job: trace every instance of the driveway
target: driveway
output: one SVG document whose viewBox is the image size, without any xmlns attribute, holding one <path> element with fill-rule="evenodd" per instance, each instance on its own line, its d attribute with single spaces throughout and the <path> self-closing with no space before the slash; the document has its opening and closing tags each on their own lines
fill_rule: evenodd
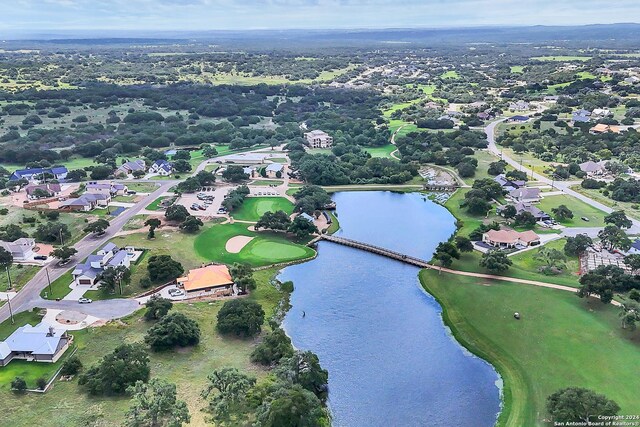
<svg viewBox="0 0 640 427">
<path fill-rule="evenodd" d="M 110 320 L 127 316 L 142 307 L 136 300 L 130 299 L 116 299 L 99 301 L 95 301 L 89 304 L 81 304 L 76 301 L 54 301 L 39 299 L 34 302 L 36 307 L 58 310 L 69 310 L 83 313 L 87 315 L 106 320 Z"/>
</svg>

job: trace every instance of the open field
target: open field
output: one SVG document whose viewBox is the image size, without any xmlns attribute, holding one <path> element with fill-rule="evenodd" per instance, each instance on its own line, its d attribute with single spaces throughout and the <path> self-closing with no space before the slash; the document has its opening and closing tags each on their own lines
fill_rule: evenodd
<svg viewBox="0 0 640 427">
<path fill-rule="evenodd" d="M 546 426 L 543 421 L 546 417 L 545 400 L 548 395 L 561 388 L 571 386 L 588 387 L 613 399 L 620 405 L 622 414 L 637 413 L 639 409 L 637 391 L 640 387 L 640 377 L 633 375 L 621 375 L 635 365 L 640 347 L 640 333 L 621 329 L 616 308 L 593 299 L 583 300 L 567 292 L 519 284 L 484 280 L 424 270 L 420 274 L 421 282 L 427 291 L 436 297 L 443 307 L 443 317 L 458 340 L 475 353 L 496 366 L 504 381 L 504 408 L 498 426 Z M 522 315 L 518 322 L 512 316 L 517 311 Z"/>
<path fill-rule="evenodd" d="M 524 72 L 524 66 L 511 66 L 510 68 L 510 72 L 513 73 L 519 74 Z"/>
<path fill-rule="evenodd" d="M 263 232 L 257 233 L 248 230 L 248 224 L 244 223 L 216 225 L 199 234 L 194 243 L 195 252 L 203 259 L 228 264 L 232 264 L 236 262 L 245 263 L 255 267 L 304 259 L 314 256 L 315 251 L 308 247 L 293 243 L 285 238 L 283 234 Z M 233 237 L 238 235 L 254 237 L 239 253 L 229 253 L 225 247 L 227 241 Z"/>
<path fill-rule="evenodd" d="M 200 410 L 206 406 L 206 401 L 200 398 L 200 393 L 206 385 L 207 377 L 213 370 L 228 366 L 235 367 L 258 378 L 266 376 L 266 371 L 250 362 L 249 356 L 257 340 L 244 340 L 222 337 L 215 330 L 216 315 L 224 302 L 218 301 L 213 303 L 175 304 L 172 311 L 181 312 L 197 321 L 201 330 L 201 340 L 198 346 L 184 349 L 177 352 L 150 353 L 151 376 L 162 378 L 177 384 L 178 397 L 187 402 L 192 417 L 191 425 L 205 425 L 206 414 Z M 77 384 L 77 379 L 70 382 L 57 382 L 54 388 L 44 395 L 28 394 L 21 396 L 10 393 L 5 385 L 0 386 L 0 399 L 14 410 L 4 411 L 0 416 L 0 425 L 25 426 L 37 425 L 45 427 L 88 425 L 98 425 L 106 427 L 120 426 L 124 421 L 125 410 L 129 407 L 129 397 L 89 397 Z M 73 332 L 79 349 L 77 353 L 86 369 L 118 345 L 124 343 L 141 342 L 147 330 L 152 323 L 142 320 L 142 310 L 129 317 L 100 328 Z M 272 268 L 254 274 L 259 287 L 248 297 L 262 305 L 268 319 L 282 295 L 268 281 L 277 273 Z"/>
<path fill-rule="evenodd" d="M 553 196 L 545 196 L 537 206 L 537 207 L 553 217 L 552 209 L 564 204 L 573 212 L 574 216 L 572 219 L 557 222 L 568 227 L 605 227 L 604 219 L 605 213 L 596 208 L 589 205 L 574 197 L 566 195 L 557 195 Z M 581 219 L 583 217 L 589 218 L 588 222 Z"/>
<path fill-rule="evenodd" d="M 233 218 L 239 220 L 257 222 L 265 212 L 275 212 L 280 210 L 290 215 L 293 211 L 294 206 L 289 200 L 283 197 L 249 197 L 244 200 L 243 205 L 232 213 Z"/>
</svg>

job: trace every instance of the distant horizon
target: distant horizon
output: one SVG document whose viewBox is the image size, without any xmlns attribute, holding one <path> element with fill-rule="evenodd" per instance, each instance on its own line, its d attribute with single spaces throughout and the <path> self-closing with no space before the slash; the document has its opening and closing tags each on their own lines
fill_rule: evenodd
<svg viewBox="0 0 640 427">
<path fill-rule="evenodd" d="M 278 29 L 272 28 L 213 29 L 188 30 L 184 29 L 121 29 L 99 28 L 58 29 L 54 28 L 33 30 L 16 30 L 12 31 L 0 30 L 0 37 L 3 41 L 22 40 L 27 40 L 31 37 L 46 36 L 50 37 L 63 36 L 74 38 L 100 39 L 105 38 L 118 39 L 141 38 L 155 38 L 164 37 L 170 39 L 178 38 L 182 36 L 187 37 L 210 34 L 217 34 L 265 33 L 281 33 L 303 31 L 322 33 L 341 32 L 430 31 L 466 30 L 517 29 L 531 29 L 535 28 L 558 29 L 565 29 L 591 27 L 640 26 L 640 22 L 589 23 L 574 25 L 522 24 L 493 24 L 446 26 L 382 26 L 338 28 L 339 27 L 313 28 L 294 27 Z M 16 38 L 11 37 L 11 33 L 15 34 Z"/>
<path fill-rule="evenodd" d="M 640 8 L 635 0 L 618 0 L 612 4 L 603 0 L 565 0 L 561 2 L 549 0 L 537 0 L 533 2 L 515 2 L 511 0 L 21 0 L 3 5 L 3 12 L 0 16 L 0 34 L 15 34 L 70 31 L 175 31 L 231 31 L 292 30 L 316 29 L 323 30 L 418 29 L 532 26 L 575 26 L 624 23 L 632 16 L 640 16 Z"/>
</svg>

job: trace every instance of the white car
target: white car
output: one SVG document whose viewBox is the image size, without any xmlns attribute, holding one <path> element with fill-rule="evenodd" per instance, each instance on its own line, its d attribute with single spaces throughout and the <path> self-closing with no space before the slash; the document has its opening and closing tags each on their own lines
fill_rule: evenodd
<svg viewBox="0 0 640 427">
<path fill-rule="evenodd" d="M 92 303 L 92 301 L 91 299 L 82 297 L 83 298 L 79 298 L 78 302 L 81 304 L 85 304 Z"/>
<path fill-rule="evenodd" d="M 169 295 L 173 297 L 184 296 L 185 294 L 183 290 L 173 288 L 175 289 L 170 289 L 168 293 L 169 293 Z"/>
</svg>

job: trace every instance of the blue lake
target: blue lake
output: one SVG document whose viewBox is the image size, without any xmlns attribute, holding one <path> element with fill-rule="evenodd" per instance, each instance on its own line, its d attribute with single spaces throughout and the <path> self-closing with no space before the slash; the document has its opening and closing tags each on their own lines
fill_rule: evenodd
<svg viewBox="0 0 640 427">
<path fill-rule="evenodd" d="M 373 254 L 327 242 L 320 242 L 318 258 L 310 262 L 286 268 L 279 276 L 279 280 L 292 280 L 296 286 L 291 298 L 292 307 L 283 324 L 296 348 L 315 351 L 329 374 L 329 402 L 334 426 L 429 426 L 488 427 L 494 425 L 500 408 L 499 377 L 488 363 L 468 353 L 452 336 L 441 320 L 441 307 L 419 284 L 417 268 Z M 335 194 L 341 228 L 339 235 L 428 259 L 439 242 L 448 239 L 455 230 L 454 219 L 447 210 L 417 194 L 400 194 L 388 192 L 347 192 Z"/>
</svg>

